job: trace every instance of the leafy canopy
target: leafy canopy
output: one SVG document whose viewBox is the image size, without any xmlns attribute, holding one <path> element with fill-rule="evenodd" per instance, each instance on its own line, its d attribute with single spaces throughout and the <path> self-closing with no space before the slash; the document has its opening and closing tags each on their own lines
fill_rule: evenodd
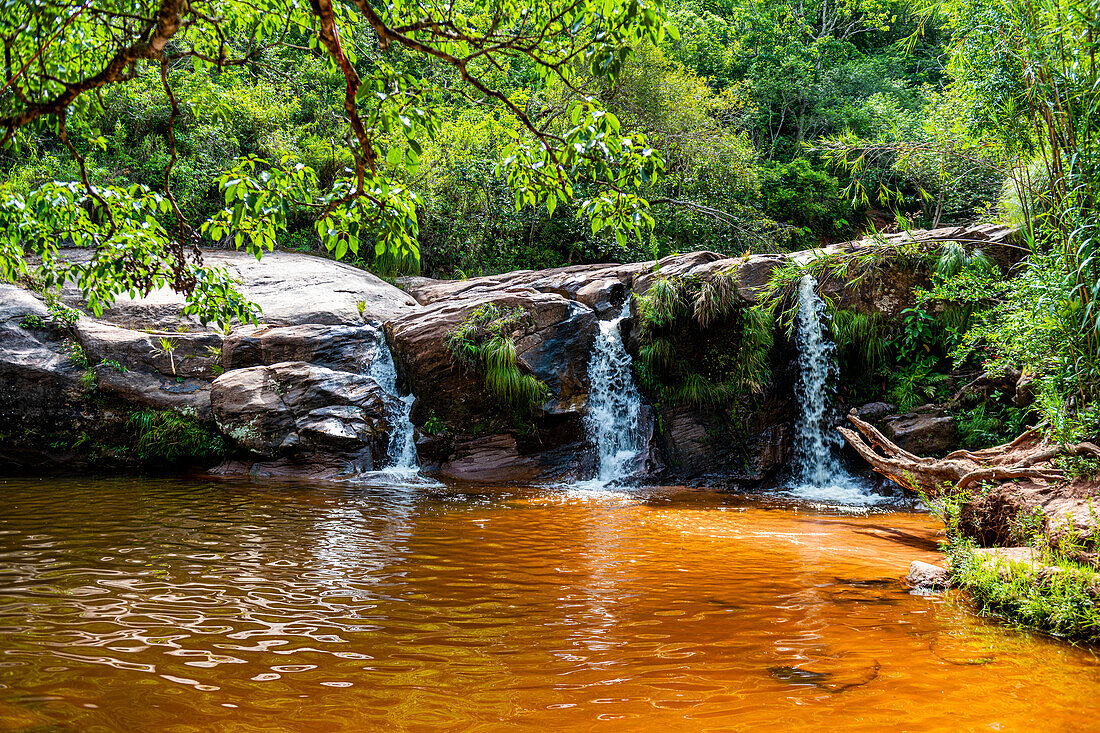
<svg viewBox="0 0 1100 733">
<path fill-rule="evenodd" d="M 663 171 L 663 163 L 641 135 L 626 135 L 615 116 L 577 86 L 578 77 L 614 80 L 642 42 L 659 43 L 668 29 L 661 0 L 398 0 L 382 7 L 363 0 L 26 0 L 0 1 L 0 34 L 5 46 L 5 80 L 0 87 L 0 145 L 17 155 L 33 133 L 56 135 L 80 167 L 80 183 L 49 183 L 33 191 L 10 191 L 0 206 L 0 277 L 48 289 L 73 280 L 97 314 L 123 292 L 136 296 L 167 285 L 188 296 L 187 311 L 206 321 L 255 320 L 258 311 L 237 293 L 229 275 L 203 264 L 199 243 L 228 241 L 258 257 L 273 248 L 292 210 L 310 209 L 319 241 L 338 258 L 368 248 L 400 258 L 417 257 L 418 197 L 406 181 L 418 172 L 425 141 L 435 139 L 445 122 L 437 112 L 441 100 L 462 95 L 506 123 L 499 127 L 508 137 L 498 172 L 514 190 L 516 207 L 543 206 L 552 214 L 559 203 L 575 199 L 595 230 L 609 230 L 621 238 L 653 226 L 642 191 Z M 202 92 L 201 84 L 176 89 L 174 71 L 187 67 L 212 76 L 263 65 L 271 55 L 286 47 L 307 49 L 344 78 L 344 140 L 351 164 L 330 178 L 288 155 L 275 160 L 247 156 L 218 178 L 225 207 L 200 223 L 182 214 L 172 191 L 172 171 L 178 159 L 175 130 L 183 115 L 231 118 L 233 106 Z M 168 110 L 168 157 L 160 187 L 93 185 L 85 165 L 86 155 L 107 143 L 95 124 L 105 111 L 104 93 L 113 85 L 156 80 Z M 557 105 L 517 91 L 503 82 L 517 68 L 546 86 L 558 85 L 578 92 Z M 60 244 L 89 248 L 89 257 L 61 258 Z M 413 74 L 397 59 L 422 58 L 425 73 Z"/>
</svg>

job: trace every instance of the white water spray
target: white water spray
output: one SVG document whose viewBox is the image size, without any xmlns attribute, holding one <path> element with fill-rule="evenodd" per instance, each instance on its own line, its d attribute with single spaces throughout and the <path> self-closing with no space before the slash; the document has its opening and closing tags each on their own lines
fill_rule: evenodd
<svg viewBox="0 0 1100 733">
<path fill-rule="evenodd" d="M 845 469 L 839 457 L 840 436 L 833 428 L 831 410 L 831 387 L 837 376 L 835 346 L 824 330 L 825 304 L 816 291 L 817 281 L 808 273 L 799 281 L 797 324 L 800 376 L 796 393 L 801 411 L 795 438 L 796 453 L 792 488 L 797 495 L 808 499 L 849 504 L 874 504 L 884 499 L 872 493 Z"/>
<path fill-rule="evenodd" d="M 629 476 L 637 467 L 638 456 L 645 449 L 641 421 L 641 398 L 633 379 L 631 358 L 623 344 L 621 324 L 631 314 L 629 297 L 616 319 L 599 322 L 599 330 L 588 367 L 590 391 L 587 415 L 588 429 L 596 448 L 597 472 L 594 484 L 601 487 Z"/>
<path fill-rule="evenodd" d="M 376 348 L 367 375 L 374 379 L 386 393 L 396 398 L 400 406 L 389 418 L 393 428 L 389 440 L 384 472 L 397 475 L 417 475 L 419 466 L 415 443 L 415 429 L 410 419 L 410 415 L 415 398 L 414 394 L 401 395 L 398 389 L 396 365 L 384 336 L 380 336 L 379 343 Z"/>
</svg>

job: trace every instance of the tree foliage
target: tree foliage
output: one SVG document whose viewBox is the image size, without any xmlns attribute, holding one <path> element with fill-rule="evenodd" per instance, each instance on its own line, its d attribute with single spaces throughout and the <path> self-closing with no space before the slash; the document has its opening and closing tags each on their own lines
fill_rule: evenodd
<svg viewBox="0 0 1100 733">
<path fill-rule="evenodd" d="M 642 41 L 660 42 L 667 30 L 662 6 L 645 0 L 541 0 L 537 2 L 396 2 L 379 9 L 364 0 L 355 3 L 216 0 L 11 0 L 0 13 L 0 33 L 5 45 L 5 81 L 0 94 L 0 142 L 16 152 L 35 131 L 54 134 L 77 165 L 81 187 L 48 185 L 29 192 L 8 190 L 2 221 L 5 279 L 27 278 L 46 288 L 69 276 L 97 284 L 90 305 L 97 312 L 121 292 L 143 292 L 166 283 L 189 296 L 195 314 L 220 319 L 250 317 L 246 307 L 218 308 L 222 293 L 207 299 L 217 313 L 196 305 L 211 284 L 232 291 L 228 278 L 203 266 L 197 245 L 204 235 L 215 241 L 225 237 L 258 256 L 272 247 L 295 207 L 311 210 L 323 246 L 339 257 L 370 245 L 375 253 L 417 257 L 418 197 L 403 178 L 417 173 L 424 140 L 436 137 L 442 123 L 435 104 L 448 94 L 467 95 L 491 114 L 514 120 L 498 171 L 515 192 L 516 206 L 541 205 L 552 215 L 559 201 L 572 200 L 578 181 L 589 185 L 579 207 L 599 229 L 638 233 L 651 223 L 638 189 L 662 171 L 662 162 L 641 137 L 624 135 L 616 118 L 585 96 L 558 110 L 507 92 L 501 77 L 516 67 L 543 81 L 572 86 L 579 73 L 613 80 Z M 181 147 L 175 131 L 184 115 L 232 117 L 235 104 L 175 84 L 181 67 L 212 78 L 233 69 L 261 68 L 286 48 L 308 47 L 344 80 L 339 100 L 345 166 L 321 187 L 317 170 L 291 155 L 274 160 L 246 157 L 218 178 L 225 206 L 198 225 L 180 210 L 171 182 Z M 104 95 L 117 85 L 158 79 L 166 112 L 166 161 L 157 193 L 149 180 L 125 187 L 91 182 L 87 154 L 109 143 L 94 125 L 107 113 Z M 94 252 L 86 261 L 61 263 L 56 254 L 59 240 L 89 246 Z M 421 59 L 432 73 L 416 74 L 394 60 L 403 55 Z M 361 60 L 361 47 L 377 51 Z"/>
</svg>

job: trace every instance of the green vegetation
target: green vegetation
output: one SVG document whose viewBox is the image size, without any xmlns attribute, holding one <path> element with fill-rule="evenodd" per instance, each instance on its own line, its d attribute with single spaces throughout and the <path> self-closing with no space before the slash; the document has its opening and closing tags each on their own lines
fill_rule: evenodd
<svg viewBox="0 0 1100 733">
<path fill-rule="evenodd" d="M 1091 567 L 1052 553 L 1036 553 L 1036 563 L 996 562 L 979 556 L 968 543 L 956 543 L 949 550 L 952 566 L 952 578 L 957 586 L 969 592 L 982 610 L 999 615 L 1014 623 L 1072 639 L 1093 642 L 1100 640 L 1100 606 L 1096 603 L 1100 592 L 1100 573 Z"/>
<path fill-rule="evenodd" d="M 703 278 L 656 278 L 645 295 L 637 298 L 639 318 L 639 354 L 634 363 L 640 384 L 661 402 L 713 409 L 730 407 L 739 395 L 761 392 L 770 375 L 769 357 L 772 345 L 772 323 L 763 310 L 748 307 L 739 297 L 735 272 L 726 271 Z"/>
<path fill-rule="evenodd" d="M 69 362 L 78 367 L 83 368 L 89 367 L 90 363 L 87 355 L 82 345 L 75 341 L 69 339 L 64 342 L 64 349 L 68 357 Z"/>
<path fill-rule="evenodd" d="M 447 333 L 445 341 L 455 358 L 463 365 L 480 375 L 488 393 L 502 405 L 510 408 L 520 415 L 530 414 L 549 398 L 549 389 L 546 384 L 532 375 L 523 372 L 519 365 L 516 350 L 515 334 L 533 325 L 531 315 L 520 307 L 509 308 L 488 304 L 476 308 L 460 323 Z"/>
<path fill-rule="evenodd" d="M 1100 639 L 1100 572 L 1091 564 L 1085 562 L 1094 540 L 1085 541 L 1070 531 L 1059 532 L 1057 540 L 1052 538 L 1046 517 L 1038 507 L 1022 511 L 1012 522 L 1012 541 L 1018 546 L 1031 548 L 1030 562 L 1018 562 L 992 557 L 980 551 L 974 541 L 966 535 L 962 527 L 967 505 L 979 498 L 983 489 L 980 485 L 972 491 L 946 491 L 940 499 L 933 501 L 926 498 L 925 502 L 945 523 L 946 539 L 941 543 L 950 560 L 952 583 L 970 595 L 982 611 L 998 615 L 1012 623 L 1076 640 L 1094 642 Z"/>
<path fill-rule="evenodd" d="M 705 247 L 730 254 L 807 246 L 851 237 L 864 227 L 868 206 L 845 191 L 852 176 L 834 168 L 823 140 L 847 134 L 887 139 L 898 128 L 913 136 L 944 119 L 946 77 L 939 62 L 948 35 L 933 31 L 913 45 L 906 42 L 923 18 L 904 0 L 702 2 L 691 0 L 497 4 L 476 0 L 460 11 L 450 4 L 295 6 L 227 0 L 224 14 L 205 14 L 178 0 L 97 0 L 81 14 L 65 0 L 0 13 L 8 83 L 0 93 L 0 196 L 4 196 L 5 279 L 26 279 L 49 292 L 64 268 L 55 257 L 56 234 L 97 249 L 97 257 L 69 271 L 96 312 L 122 293 L 165 284 L 188 294 L 189 311 L 207 319 L 255 318 L 228 273 L 203 265 L 187 252 L 191 243 L 244 248 L 257 256 L 274 247 L 333 253 L 384 274 L 415 271 L 448 276 L 611 259 L 628 260 Z M 884 161 L 867 167 L 898 185 L 889 207 L 917 222 L 937 171 Z M 941 220 L 964 221 L 995 202 L 999 183 L 953 179 Z M 132 53 L 144 19 L 160 15 L 179 19 L 186 32 L 161 28 L 168 53 L 137 53 L 127 71 L 96 75 L 113 55 Z"/>
<path fill-rule="evenodd" d="M 4 6 L 0 19 L 5 83 L 0 89 L 0 198 L 0 276 L 52 291 L 66 278 L 75 283 L 97 315 L 120 294 L 168 286 L 187 295 L 187 313 L 222 322 L 255 320 L 257 309 L 241 297 L 228 271 L 205 265 L 190 249 L 194 243 L 228 244 L 258 256 L 279 244 L 404 266 L 418 263 L 421 211 L 430 188 L 420 177 L 441 161 L 450 168 L 448 140 L 453 120 L 464 116 L 495 140 L 480 179 L 506 190 L 508 205 L 542 207 L 551 218 L 559 204 L 571 205 L 593 231 L 622 241 L 653 226 L 648 202 L 640 195 L 665 167 L 639 130 L 625 131 L 595 92 L 613 88 L 635 50 L 676 35 L 661 4 L 634 0 L 516 3 L 471 2 L 460 9 L 449 3 L 396 2 L 383 6 L 226 0 L 210 14 L 183 0 L 96 0 L 90 5 L 58 1 Z M 64 262 L 57 254 L 59 240 L 92 248 L 95 255 L 85 262 Z"/>
<path fill-rule="evenodd" d="M 203 425 L 196 417 L 169 410 L 145 410 L 133 413 L 131 422 L 136 431 L 136 438 L 133 450 L 135 456 L 143 461 L 160 460 L 171 462 L 189 459 L 213 459 L 226 454 L 227 446 L 221 435 Z"/>
<path fill-rule="evenodd" d="M 22 317 L 20 321 L 20 327 L 30 330 L 44 330 L 49 328 L 49 323 L 44 319 L 39 316 L 32 314 L 27 314 Z"/>
<path fill-rule="evenodd" d="M 1010 404 L 1005 404 L 1001 394 L 994 392 L 988 402 L 981 402 L 973 407 L 959 410 L 955 415 L 958 425 L 960 438 L 959 443 L 962 448 L 973 450 L 1006 443 L 1023 433 L 1026 427 L 1027 413 L 1023 410 Z"/>
</svg>

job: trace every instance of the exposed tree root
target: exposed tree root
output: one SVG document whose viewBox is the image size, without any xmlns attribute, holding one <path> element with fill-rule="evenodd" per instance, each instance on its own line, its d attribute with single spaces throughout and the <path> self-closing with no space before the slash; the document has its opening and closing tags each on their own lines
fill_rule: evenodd
<svg viewBox="0 0 1100 733">
<path fill-rule="evenodd" d="M 1052 465 L 1053 460 L 1064 455 L 1100 455 L 1100 448 L 1091 443 L 1081 443 L 1073 446 L 1051 445 L 1036 430 L 1029 430 L 1010 443 L 977 451 L 958 450 L 940 459 L 917 456 L 897 446 L 870 424 L 850 413 L 849 419 L 858 431 L 843 427 L 838 429 L 852 447 L 879 473 L 905 488 L 934 497 L 949 489 L 960 491 L 984 481 L 1002 481 L 1021 479 L 1055 482 L 1067 480 L 1064 472 Z"/>
</svg>

